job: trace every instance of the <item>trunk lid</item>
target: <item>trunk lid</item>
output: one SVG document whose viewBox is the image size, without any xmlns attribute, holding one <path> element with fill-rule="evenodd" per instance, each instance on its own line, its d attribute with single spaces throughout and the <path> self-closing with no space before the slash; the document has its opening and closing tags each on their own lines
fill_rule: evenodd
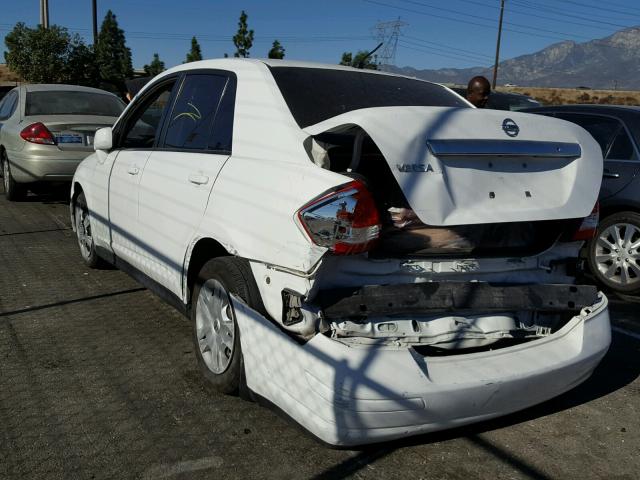
<svg viewBox="0 0 640 480">
<path fill-rule="evenodd" d="M 29 116 L 23 121 L 29 124 L 37 122 L 42 122 L 51 132 L 56 140 L 59 149 L 65 151 L 93 151 L 93 139 L 97 130 L 101 128 L 113 126 L 118 117 L 93 116 L 81 115 L 43 115 L 41 116 Z"/>
<path fill-rule="evenodd" d="M 329 132 L 338 133 L 357 125 L 368 134 L 380 150 L 411 207 L 423 223 L 435 226 L 466 225 L 488 223 L 521 222 L 587 217 L 596 202 L 602 175 L 602 154 L 596 141 L 581 127 L 562 120 L 522 113 L 488 110 L 434 107 L 378 107 L 349 112 L 302 129 L 311 136 Z"/>
</svg>

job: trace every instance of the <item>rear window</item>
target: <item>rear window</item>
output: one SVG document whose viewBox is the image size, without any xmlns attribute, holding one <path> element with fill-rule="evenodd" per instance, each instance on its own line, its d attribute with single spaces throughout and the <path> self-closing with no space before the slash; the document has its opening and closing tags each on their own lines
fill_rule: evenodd
<svg viewBox="0 0 640 480">
<path fill-rule="evenodd" d="M 314 124 L 343 113 L 364 108 L 394 106 L 438 106 L 471 108 L 459 97 L 442 86 L 418 80 L 363 72 L 312 68 L 286 67 L 270 67 L 272 74 L 295 120 L 301 128 Z"/>
<path fill-rule="evenodd" d="M 90 92 L 72 91 L 47 91 L 27 92 L 26 101 L 25 115 L 29 116 L 34 115 L 92 115 L 118 117 L 122 112 L 124 108 L 124 103 L 115 96 Z"/>
</svg>

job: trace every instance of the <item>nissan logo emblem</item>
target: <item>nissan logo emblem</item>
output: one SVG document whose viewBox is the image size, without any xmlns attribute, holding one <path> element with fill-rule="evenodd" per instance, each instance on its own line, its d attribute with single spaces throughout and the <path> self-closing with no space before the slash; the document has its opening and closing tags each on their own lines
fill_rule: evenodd
<svg viewBox="0 0 640 480">
<path fill-rule="evenodd" d="M 508 118 L 507 118 L 503 121 L 502 125 L 502 129 L 508 136 L 512 137 L 516 137 L 519 133 L 520 130 L 517 124 L 512 119 Z"/>
</svg>

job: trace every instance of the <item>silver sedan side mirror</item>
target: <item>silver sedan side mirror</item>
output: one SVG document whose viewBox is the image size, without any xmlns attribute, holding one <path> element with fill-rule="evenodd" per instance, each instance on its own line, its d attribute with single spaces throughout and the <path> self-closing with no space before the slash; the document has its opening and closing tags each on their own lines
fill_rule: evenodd
<svg viewBox="0 0 640 480">
<path fill-rule="evenodd" d="M 96 131 L 94 139 L 94 150 L 99 151 L 108 151 L 112 149 L 113 138 L 111 126 L 106 128 L 102 128 Z"/>
</svg>

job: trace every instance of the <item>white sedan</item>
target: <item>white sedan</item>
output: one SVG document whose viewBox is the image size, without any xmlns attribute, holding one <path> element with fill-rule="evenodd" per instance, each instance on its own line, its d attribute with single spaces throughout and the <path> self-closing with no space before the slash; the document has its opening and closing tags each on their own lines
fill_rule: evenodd
<svg viewBox="0 0 640 480">
<path fill-rule="evenodd" d="M 207 380 L 223 393 L 245 392 L 268 400 L 322 440 L 333 445 L 359 445 L 453 427 L 514 412 L 561 394 L 587 379 L 609 348 L 610 329 L 606 297 L 590 286 L 576 284 L 577 257 L 584 240 L 592 236 L 597 222 L 596 202 L 602 173 L 601 149 L 586 131 L 566 121 L 512 112 L 477 110 L 444 86 L 399 76 L 336 66 L 266 60 L 222 59 L 183 64 L 159 75 L 141 91 L 113 127 L 96 132 L 94 153 L 77 168 L 72 187 L 71 214 L 84 261 L 92 267 L 107 261 L 128 272 L 192 319 L 197 362 Z"/>
</svg>

